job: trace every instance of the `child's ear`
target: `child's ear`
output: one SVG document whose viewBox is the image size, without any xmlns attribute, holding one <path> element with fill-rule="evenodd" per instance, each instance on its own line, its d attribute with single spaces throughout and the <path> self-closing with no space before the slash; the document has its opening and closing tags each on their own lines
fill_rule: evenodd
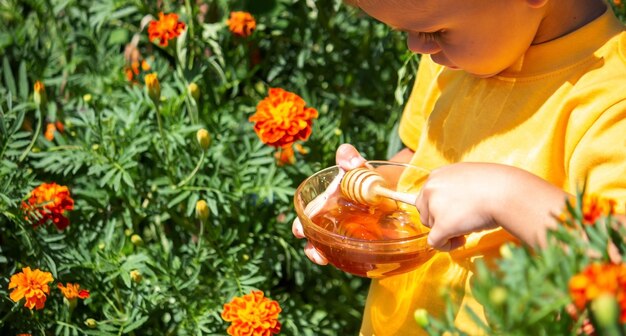
<svg viewBox="0 0 626 336">
<path fill-rule="evenodd" d="M 523 0 L 532 8 L 540 8 L 546 5 L 546 3 L 550 0 Z"/>
</svg>

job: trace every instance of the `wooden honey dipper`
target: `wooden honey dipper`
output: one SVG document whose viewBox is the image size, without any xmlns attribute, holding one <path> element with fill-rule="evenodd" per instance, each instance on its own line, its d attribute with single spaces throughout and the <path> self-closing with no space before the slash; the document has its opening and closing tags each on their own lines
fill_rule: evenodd
<svg viewBox="0 0 626 336">
<path fill-rule="evenodd" d="M 384 178 L 379 173 L 367 168 L 356 168 L 349 171 L 347 171 L 341 182 L 341 190 L 344 196 L 355 202 L 366 205 L 376 205 L 383 201 L 383 197 L 409 204 L 415 206 L 417 195 L 395 191 L 387 188 L 387 184 Z"/>
</svg>

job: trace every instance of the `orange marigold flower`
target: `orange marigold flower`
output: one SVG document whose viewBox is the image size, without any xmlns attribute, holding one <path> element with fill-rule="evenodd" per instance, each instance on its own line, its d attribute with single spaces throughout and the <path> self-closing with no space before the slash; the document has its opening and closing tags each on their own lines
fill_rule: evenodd
<svg viewBox="0 0 626 336">
<path fill-rule="evenodd" d="M 261 141 L 271 146 L 278 147 L 283 147 L 300 140 L 307 140 L 311 133 L 312 120 L 318 117 L 318 113 L 316 109 L 305 106 L 305 101 L 299 96 L 295 94 L 279 88 L 270 88 L 268 97 L 259 102 L 255 114 L 249 118 L 249 122 L 255 122 L 254 129 Z"/>
<path fill-rule="evenodd" d="M 80 289 L 80 285 L 67 282 L 65 287 L 62 283 L 58 283 L 57 286 L 68 300 L 76 299 L 77 298 L 84 299 L 89 298 L 90 295 L 89 290 Z"/>
<path fill-rule="evenodd" d="M 569 282 L 569 291 L 575 306 L 580 310 L 584 309 L 587 304 L 601 295 L 606 294 L 614 295 L 618 301 L 621 313 L 620 318 L 622 323 L 626 322 L 626 264 L 600 264 L 596 263 L 590 265 L 585 269 L 571 278 Z"/>
<path fill-rule="evenodd" d="M 143 60 L 141 62 L 141 69 L 144 71 L 149 71 L 151 68 L 150 64 L 147 61 Z"/>
<path fill-rule="evenodd" d="M 33 270 L 29 267 L 24 267 L 22 271 L 11 276 L 10 282 L 8 288 L 13 290 L 10 294 L 10 298 L 15 302 L 19 302 L 22 298 L 26 298 L 25 307 L 32 309 L 43 309 L 45 302 L 50 291 L 48 283 L 54 280 L 50 272 L 43 272 L 38 269 Z"/>
<path fill-rule="evenodd" d="M 53 141 L 54 139 L 54 133 L 55 133 L 57 129 L 54 123 L 48 123 L 46 126 L 46 130 L 44 134 L 44 137 L 49 141 Z"/>
<path fill-rule="evenodd" d="M 230 31 L 235 35 L 242 37 L 248 37 L 253 33 L 256 28 L 256 22 L 254 18 L 250 13 L 241 11 L 230 12 L 230 17 L 226 22 L 228 26 Z"/>
<path fill-rule="evenodd" d="M 185 23 L 178 21 L 178 15 L 174 13 L 166 14 L 160 11 L 159 16 L 159 20 L 152 20 L 149 24 L 148 28 L 149 40 L 160 39 L 159 44 L 164 47 L 168 46 L 168 41 L 177 37 L 178 37 L 185 28 Z"/>
<path fill-rule="evenodd" d="M 289 145 L 287 145 L 278 150 L 274 155 L 277 161 L 278 166 L 291 165 L 293 165 L 296 161 L 295 154 L 293 146 Z"/>
<path fill-rule="evenodd" d="M 251 293 L 240 297 L 235 297 L 231 302 L 224 304 L 224 309 L 221 316 L 224 320 L 231 323 L 227 330 L 228 334 L 234 336 L 269 336 L 280 333 L 281 325 L 277 320 L 281 309 L 277 302 L 265 297 L 262 291 L 252 291 Z"/>
<path fill-rule="evenodd" d="M 606 199 L 600 198 L 594 195 L 589 196 L 585 195 L 583 199 L 583 219 L 586 224 L 594 224 L 601 216 L 606 215 L 613 215 L 615 210 L 616 202 L 611 199 Z"/>
<path fill-rule="evenodd" d="M 50 219 L 59 230 L 65 229 L 69 225 L 69 221 L 64 215 L 65 210 L 73 210 L 75 201 L 71 198 L 69 190 L 66 186 L 61 186 L 55 183 L 43 183 L 32 191 L 28 203 L 22 202 L 22 208 L 26 211 L 35 211 L 39 213 L 40 217 L 34 225 L 36 227 L 45 223 Z"/>
</svg>

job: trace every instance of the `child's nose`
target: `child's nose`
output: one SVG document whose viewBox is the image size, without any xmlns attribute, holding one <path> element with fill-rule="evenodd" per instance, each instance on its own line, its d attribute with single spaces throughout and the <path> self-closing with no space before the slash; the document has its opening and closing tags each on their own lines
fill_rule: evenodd
<svg viewBox="0 0 626 336">
<path fill-rule="evenodd" d="M 417 33 L 409 33 L 407 38 L 407 42 L 408 48 L 412 51 L 416 53 L 425 54 L 435 54 L 441 51 L 441 47 L 435 39 L 427 38 L 425 35 Z"/>
</svg>

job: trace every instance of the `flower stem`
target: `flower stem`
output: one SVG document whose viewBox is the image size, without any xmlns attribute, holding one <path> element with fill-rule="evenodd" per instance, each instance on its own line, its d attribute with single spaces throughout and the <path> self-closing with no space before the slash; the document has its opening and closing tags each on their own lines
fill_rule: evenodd
<svg viewBox="0 0 626 336">
<path fill-rule="evenodd" d="M 36 114 L 37 120 L 37 126 L 32 138 L 31 141 L 28 146 L 21 155 L 18 161 L 19 162 L 23 161 L 24 159 L 31 150 L 40 132 L 42 124 L 42 118 L 41 111 L 40 107 L 37 107 Z"/>
<path fill-rule="evenodd" d="M 174 181 L 171 170 L 169 155 L 169 151 L 168 142 L 165 136 L 165 134 L 161 118 L 159 105 L 155 103 L 157 122 L 161 139 L 162 144 L 164 148 L 166 165 L 167 169 L 166 169 L 169 177 L 172 182 Z"/>
<path fill-rule="evenodd" d="M 201 157 L 193 171 L 183 180 L 176 185 L 177 189 L 183 186 L 189 182 L 196 174 L 202 165 L 206 156 L 206 151 L 203 151 Z"/>
<path fill-rule="evenodd" d="M 12 315 L 16 312 L 20 304 L 19 300 L 18 302 L 15 303 L 15 304 L 12 308 L 0 321 L 0 326 L 4 325 L 5 321 Z"/>
</svg>

